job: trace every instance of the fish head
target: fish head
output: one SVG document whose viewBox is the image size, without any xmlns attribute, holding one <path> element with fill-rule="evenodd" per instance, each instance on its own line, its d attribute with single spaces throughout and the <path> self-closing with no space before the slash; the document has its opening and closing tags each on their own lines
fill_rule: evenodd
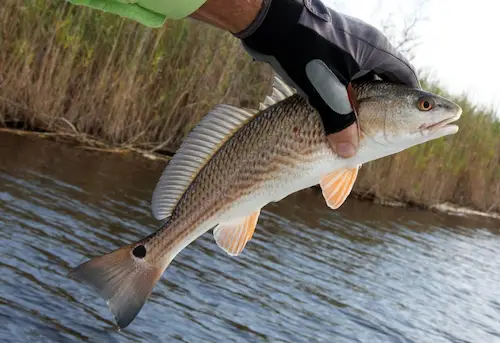
<svg viewBox="0 0 500 343">
<path fill-rule="evenodd" d="M 385 147 L 386 155 L 406 149 L 415 145 L 420 144 L 449 135 L 455 134 L 458 130 L 458 126 L 451 123 L 458 120 L 462 113 L 461 107 L 453 102 L 443 97 L 421 89 L 410 88 L 400 85 L 381 82 L 372 82 L 357 86 L 358 123 L 363 136 Z"/>
</svg>

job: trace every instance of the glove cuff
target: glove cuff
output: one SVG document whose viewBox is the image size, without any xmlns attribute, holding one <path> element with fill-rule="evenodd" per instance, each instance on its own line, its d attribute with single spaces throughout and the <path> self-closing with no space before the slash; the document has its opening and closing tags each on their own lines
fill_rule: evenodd
<svg viewBox="0 0 500 343">
<path fill-rule="evenodd" d="M 241 40 L 245 39 L 251 35 L 259 28 L 266 17 L 270 9 L 272 0 L 262 0 L 262 5 L 256 17 L 250 24 L 247 28 L 242 31 L 233 34 L 233 36 Z"/>
<path fill-rule="evenodd" d="M 298 22 L 304 7 L 302 3 L 295 0 L 262 0 L 262 6 L 254 21 L 244 30 L 232 35 L 241 40 L 251 48 L 265 54 L 272 54 L 272 52 L 279 44 L 283 39 L 290 37 L 293 29 Z"/>
</svg>

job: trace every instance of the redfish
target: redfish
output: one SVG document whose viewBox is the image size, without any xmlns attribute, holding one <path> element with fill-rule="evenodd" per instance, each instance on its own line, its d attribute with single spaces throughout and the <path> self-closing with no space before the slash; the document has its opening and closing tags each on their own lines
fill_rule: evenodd
<svg viewBox="0 0 500 343">
<path fill-rule="evenodd" d="M 76 267 L 71 273 L 73 277 L 93 287 L 106 301 L 115 318 L 119 329 L 128 326 L 139 312 L 167 267 L 179 252 L 204 233 L 212 229 L 216 244 L 227 253 L 234 256 L 239 255 L 252 237 L 262 208 L 271 202 L 276 202 L 293 193 L 319 184 L 327 206 L 335 210 L 342 205 L 350 193 L 362 164 L 397 153 L 416 145 L 456 133 L 459 127 L 451 124 L 460 118 L 462 110 L 458 105 L 440 96 L 426 91 L 380 81 L 370 81 L 352 84 L 356 97 L 360 142 L 358 153 L 354 157 L 346 159 L 337 156 L 330 147 L 318 112 L 301 96 L 275 75 L 272 94 L 266 98 L 258 111 L 221 104 L 214 107 L 187 136 L 174 156 L 167 165 L 154 191 L 152 202 L 152 211 L 156 219 L 163 221 L 163 225 L 151 235 L 100 257 L 96 257 Z"/>
</svg>

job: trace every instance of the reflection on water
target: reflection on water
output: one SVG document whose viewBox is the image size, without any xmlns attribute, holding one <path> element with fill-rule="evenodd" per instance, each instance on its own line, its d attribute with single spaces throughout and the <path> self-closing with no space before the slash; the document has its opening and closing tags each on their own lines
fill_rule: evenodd
<svg viewBox="0 0 500 343">
<path fill-rule="evenodd" d="M 150 233 L 159 226 L 150 213 L 149 203 L 154 186 L 163 168 L 163 163 L 126 156 L 90 152 L 43 140 L 4 134 L 0 136 L 0 269 L 0 342 L 7 342 L 304 342 L 500 342 L 500 270 L 498 222 L 484 218 L 470 219 L 414 210 L 382 207 L 349 199 L 338 211 L 329 210 L 316 190 L 307 190 L 291 196 L 276 204 L 270 204 L 263 211 L 254 237 L 239 257 L 230 257 L 218 248 L 209 232 L 182 251 L 169 267 L 140 314 L 127 329 L 117 332 L 105 302 L 83 285 L 67 277 L 68 270 L 89 258 L 102 254 Z"/>
</svg>

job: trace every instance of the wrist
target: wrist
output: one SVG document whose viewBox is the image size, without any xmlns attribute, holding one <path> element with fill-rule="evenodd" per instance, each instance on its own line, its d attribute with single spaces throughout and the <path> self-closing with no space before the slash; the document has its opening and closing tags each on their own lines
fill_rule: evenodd
<svg viewBox="0 0 500 343">
<path fill-rule="evenodd" d="M 195 12 L 189 16 L 192 18 L 201 21 L 230 32 L 234 34 L 244 30 L 254 21 L 262 7 L 263 2 L 271 0 L 248 0 L 244 1 L 238 0 L 208 0 Z"/>
</svg>

